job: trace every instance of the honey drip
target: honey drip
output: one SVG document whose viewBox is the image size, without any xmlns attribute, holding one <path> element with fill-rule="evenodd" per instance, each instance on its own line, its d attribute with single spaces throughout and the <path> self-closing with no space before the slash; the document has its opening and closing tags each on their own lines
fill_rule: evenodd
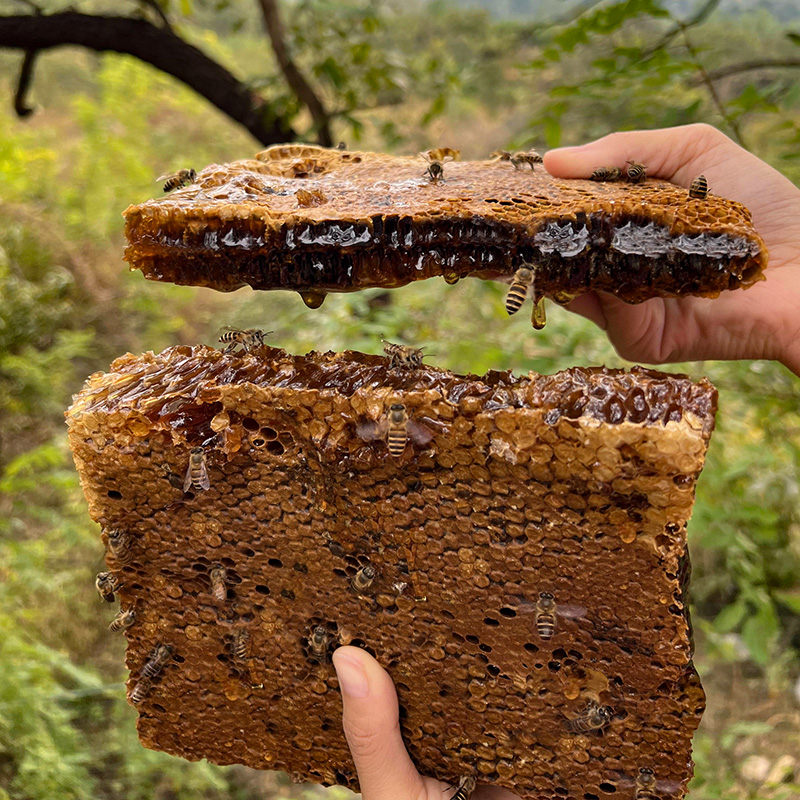
<svg viewBox="0 0 800 800">
<path fill-rule="evenodd" d="M 558 291 L 552 293 L 552 299 L 557 303 L 561 305 L 565 305 L 569 303 L 579 295 L 565 291 Z"/>
<path fill-rule="evenodd" d="M 534 303 L 531 319 L 532 326 L 537 330 L 540 330 L 544 328 L 546 324 L 545 298 L 542 297 L 537 300 Z"/>
<path fill-rule="evenodd" d="M 308 308 L 315 309 L 319 308 L 324 302 L 326 298 L 326 293 L 322 292 L 314 292 L 311 291 L 307 292 L 301 292 L 299 293 L 304 303 Z"/>
</svg>

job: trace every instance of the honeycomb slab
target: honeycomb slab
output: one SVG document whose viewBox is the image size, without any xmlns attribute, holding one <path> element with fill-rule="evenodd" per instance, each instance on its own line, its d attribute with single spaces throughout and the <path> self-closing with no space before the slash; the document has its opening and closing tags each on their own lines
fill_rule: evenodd
<svg viewBox="0 0 800 800">
<path fill-rule="evenodd" d="M 267 346 L 241 356 L 200 346 L 119 358 L 106 373 L 93 374 L 67 413 L 69 438 L 91 514 L 102 526 L 108 569 L 118 584 L 119 611 L 136 611 L 127 636 L 128 696 L 138 709 L 141 743 L 181 757 L 286 771 L 295 779 L 357 788 L 357 777 L 341 728 L 341 699 L 330 654 L 343 643 L 365 648 L 389 671 L 398 689 L 404 740 L 421 772 L 456 784 L 462 775 L 507 788 L 524 798 L 633 800 L 640 775 L 651 769 L 660 797 L 680 798 L 692 773 L 691 740 L 705 702 L 694 667 L 686 595 L 688 565 L 685 532 L 716 411 L 716 392 L 709 383 L 645 370 L 573 369 L 548 377 L 493 372 L 462 377 L 436 368 L 391 369 L 387 358 L 350 352 L 294 356 Z M 389 408 L 402 403 L 409 416 L 406 444 L 398 458 L 390 454 L 382 430 Z M 191 463 L 201 447 L 210 488 Z"/>
<path fill-rule="evenodd" d="M 525 262 L 535 266 L 535 297 L 548 296 L 563 302 L 594 288 L 610 292 L 631 303 L 658 296 L 696 295 L 715 296 L 724 290 L 750 286 L 762 278 L 768 254 L 746 207 L 712 194 L 703 199 L 690 198 L 686 189 L 650 178 L 638 184 L 555 179 L 542 169 L 516 169 L 506 160 L 445 163 L 443 180 L 431 181 L 420 158 L 335 150 L 305 145 L 273 146 L 250 159 L 203 168 L 195 183 L 167 195 L 126 209 L 127 262 L 150 279 L 231 291 L 248 284 L 255 289 L 298 290 L 311 308 L 320 305 L 326 293 L 398 286 L 439 275 L 451 283 L 471 274 L 488 277 L 509 276 Z"/>
</svg>

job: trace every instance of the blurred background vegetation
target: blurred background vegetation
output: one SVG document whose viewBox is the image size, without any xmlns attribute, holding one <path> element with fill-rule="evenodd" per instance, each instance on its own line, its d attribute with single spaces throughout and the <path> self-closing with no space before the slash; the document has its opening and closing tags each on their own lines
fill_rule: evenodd
<svg viewBox="0 0 800 800">
<path fill-rule="evenodd" d="M 130 56 L 69 47 L 39 52 L 28 92 L 18 91 L 22 50 L 10 48 L 4 18 L 63 12 L 56 1 L 0 0 L 0 798 L 31 800 L 347 797 L 346 790 L 293 786 L 280 775 L 189 763 L 143 749 L 135 738 L 135 713 L 124 703 L 123 639 L 109 636 L 92 583 L 103 562 L 98 528 L 90 522 L 66 444 L 62 413 L 86 377 L 126 351 L 158 350 L 176 343 L 215 342 L 223 324 L 273 329 L 275 342 L 295 352 L 349 348 L 380 352 L 379 335 L 430 347 L 436 364 L 461 372 L 494 369 L 551 372 L 573 365 L 625 365 L 593 325 L 550 305 L 548 327 L 535 333 L 524 318 L 506 318 L 501 287 L 466 280 L 453 287 L 438 281 L 394 291 L 331 296 L 320 310 L 308 311 L 296 295 L 215 292 L 146 282 L 124 265 L 121 211 L 158 193 L 154 180 L 162 171 L 249 156 L 261 147 L 248 130 L 172 77 Z M 462 149 L 462 158 L 481 158 L 496 148 L 579 143 L 615 130 L 705 121 L 716 125 L 797 182 L 800 178 L 800 8 L 795 0 L 635 0 L 568 4 L 559 0 L 286 0 L 280 5 L 285 51 L 324 112 L 313 115 L 292 87 L 262 25 L 265 4 L 251 0 L 134 0 L 105 2 L 72 2 L 68 13 L 129 16 L 189 42 L 237 78 L 266 126 L 308 141 L 327 135 L 355 147 L 413 153 L 439 144 Z M 776 363 L 760 362 L 680 364 L 665 369 L 709 377 L 720 388 L 720 413 L 690 528 L 697 662 L 710 699 L 696 742 L 692 798 L 799 798 L 800 787 L 800 381 Z"/>
</svg>

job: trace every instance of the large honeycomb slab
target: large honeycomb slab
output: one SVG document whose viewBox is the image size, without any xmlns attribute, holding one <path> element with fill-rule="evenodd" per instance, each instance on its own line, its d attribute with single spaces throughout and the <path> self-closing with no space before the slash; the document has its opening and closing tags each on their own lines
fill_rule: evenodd
<svg viewBox="0 0 800 800">
<path fill-rule="evenodd" d="M 711 194 L 706 199 L 690 198 L 686 190 L 663 181 L 601 183 L 553 178 L 541 168 L 516 170 L 507 160 L 445 163 L 445 181 L 431 181 L 420 158 L 334 150 L 304 145 L 270 147 L 250 159 L 205 167 L 195 183 L 165 196 L 126 209 L 127 261 L 151 279 L 231 291 L 247 284 L 256 289 L 299 290 L 308 304 L 317 307 L 327 292 L 398 286 L 439 275 L 452 282 L 471 274 L 486 276 L 511 275 L 523 262 L 535 264 L 535 294 L 563 301 L 595 288 L 609 292 L 636 303 L 654 296 L 698 295 L 715 296 L 724 290 L 747 287 L 762 278 L 768 252 L 752 225 L 749 211 L 740 204 Z"/>
<path fill-rule="evenodd" d="M 69 438 L 92 517 L 109 533 L 122 531 L 129 544 L 107 551 L 107 567 L 120 584 L 119 605 L 137 615 L 128 637 L 129 698 L 157 644 L 174 649 L 138 706 L 142 744 L 186 758 L 286 771 L 296 779 L 357 787 L 357 778 L 341 728 L 341 700 L 329 655 L 341 643 L 365 647 L 389 670 L 399 691 L 404 738 L 421 772 L 455 782 L 464 775 L 511 789 L 522 798 L 634 799 L 639 770 L 653 770 L 662 797 L 681 797 L 692 770 L 690 742 L 705 702 L 694 667 L 686 598 L 688 563 L 685 532 L 716 411 L 716 393 L 709 383 L 645 370 L 572 369 L 550 377 L 501 373 L 462 377 L 434 368 L 390 369 L 386 358 L 353 353 L 295 356 L 267 346 L 242 356 L 203 347 L 173 347 L 157 355 L 123 356 L 107 372 L 92 375 L 68 412 Z M 404 404 L 414 422 L 433 435 L 424 445 L 409 440 L 399 457 L 390 456 L 385 439 L 369 435 L 394 403 Z M 211 488 L 183 491 L 191 450 L 203 446 Z M 593 703 L 610 708 L 608 721 L 599 730 L 570 730 Z M 541 593 L 552 594 L 557 613 L 549 620 L 543 610 Z M 377 574 L 366 587 L 355 578 L 370 564 Z M 212 572 L 223 567 L 228 583 L 215 585 Z"/>
</svg>

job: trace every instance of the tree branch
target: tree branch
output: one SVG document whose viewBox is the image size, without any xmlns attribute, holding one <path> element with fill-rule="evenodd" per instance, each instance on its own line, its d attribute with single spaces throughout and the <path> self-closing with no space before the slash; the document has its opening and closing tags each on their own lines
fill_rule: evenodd
<svg viewBox="0 0 800 800">
<path fill-rule="evenodd" d="M 330 147 L 333 143 L 330 129 L 330 114 L 324 107 L 321 100 L 294 63 L 286 46 L 284 30 L 280 18 L 277 0 L 259 0 L 265 27 L 279 67 L 291 89 L 302 103 L 308 108 L 316 127 L 319 144 Z"/>
<path fill-rule="evenodd" d="M 35 61 L 38 54 L 38 50 L 26 50 L 21 65 L 17 88 L 14 99 L 14 110 L 19 118 L 24 118 L 33 113 L 34 108 L 26 103 L 26 96 L 30 88 L 34 71 Z"/>
<path fill-rule="evenodd" d="M 162 22 L 162 27 L 169 30 L 172 30 L 171 24 L 164 11 L 156 0 L 137 0 L 153 10 Z"/>
<path fill-rule="evenodd" d="M 255 98 L 250 89 L 221 65 L 169 30 L 161 28 L 146 20 L 123 17 L 111 17 L 70 12 L 48 15 L 0 16 L 0 47 L 33 50 L 45 50 L 66 45 L 79 45 L 98 52 L 109 51 L 131 55 L 180 80 L 232 119 L 242 125 L 262 144 L 267 145 L 288 141 L 297 136 L 285 118 L 275 116 L 260 98 Z"/>
<path fill-rule="evenodd" d="M 762 59 L 743 62 L 708 71 L 708 77 L 712 80 L 717 80 L 745 72 L 773 68 L 800 68 L 800 59 Z M 702 79 L 698 78 L 692 81 L 692 85 L 702 83 Z"/>
<path fill-rule="evenodd" d="M 642 54 L 641 58 L 645 60 L 653 55 L 660 50 L 666 48 L 675 38 L 688 29 L 701 24 L 715 11 L 721 0 L 707 0 L 690 19 L 683 21 L 678 21 L 675 26 L 671 29 L 655 44 Z"/>
<path fill-rule="evenodd" d="M 720 96 L 712 79 L 699 58 L 699 54 L 689 39 L 687 29 L 683 28 L 682 33 L 684 45 L 691 57 L 698 72 L 699 83 L 705 85 L 718 112 L 729 126 L 737 143 L 745 149 L 749 149 L 745 141 L 740 127 L 737 120 L 728 113 L 725 104 Z"/>
</svg>

